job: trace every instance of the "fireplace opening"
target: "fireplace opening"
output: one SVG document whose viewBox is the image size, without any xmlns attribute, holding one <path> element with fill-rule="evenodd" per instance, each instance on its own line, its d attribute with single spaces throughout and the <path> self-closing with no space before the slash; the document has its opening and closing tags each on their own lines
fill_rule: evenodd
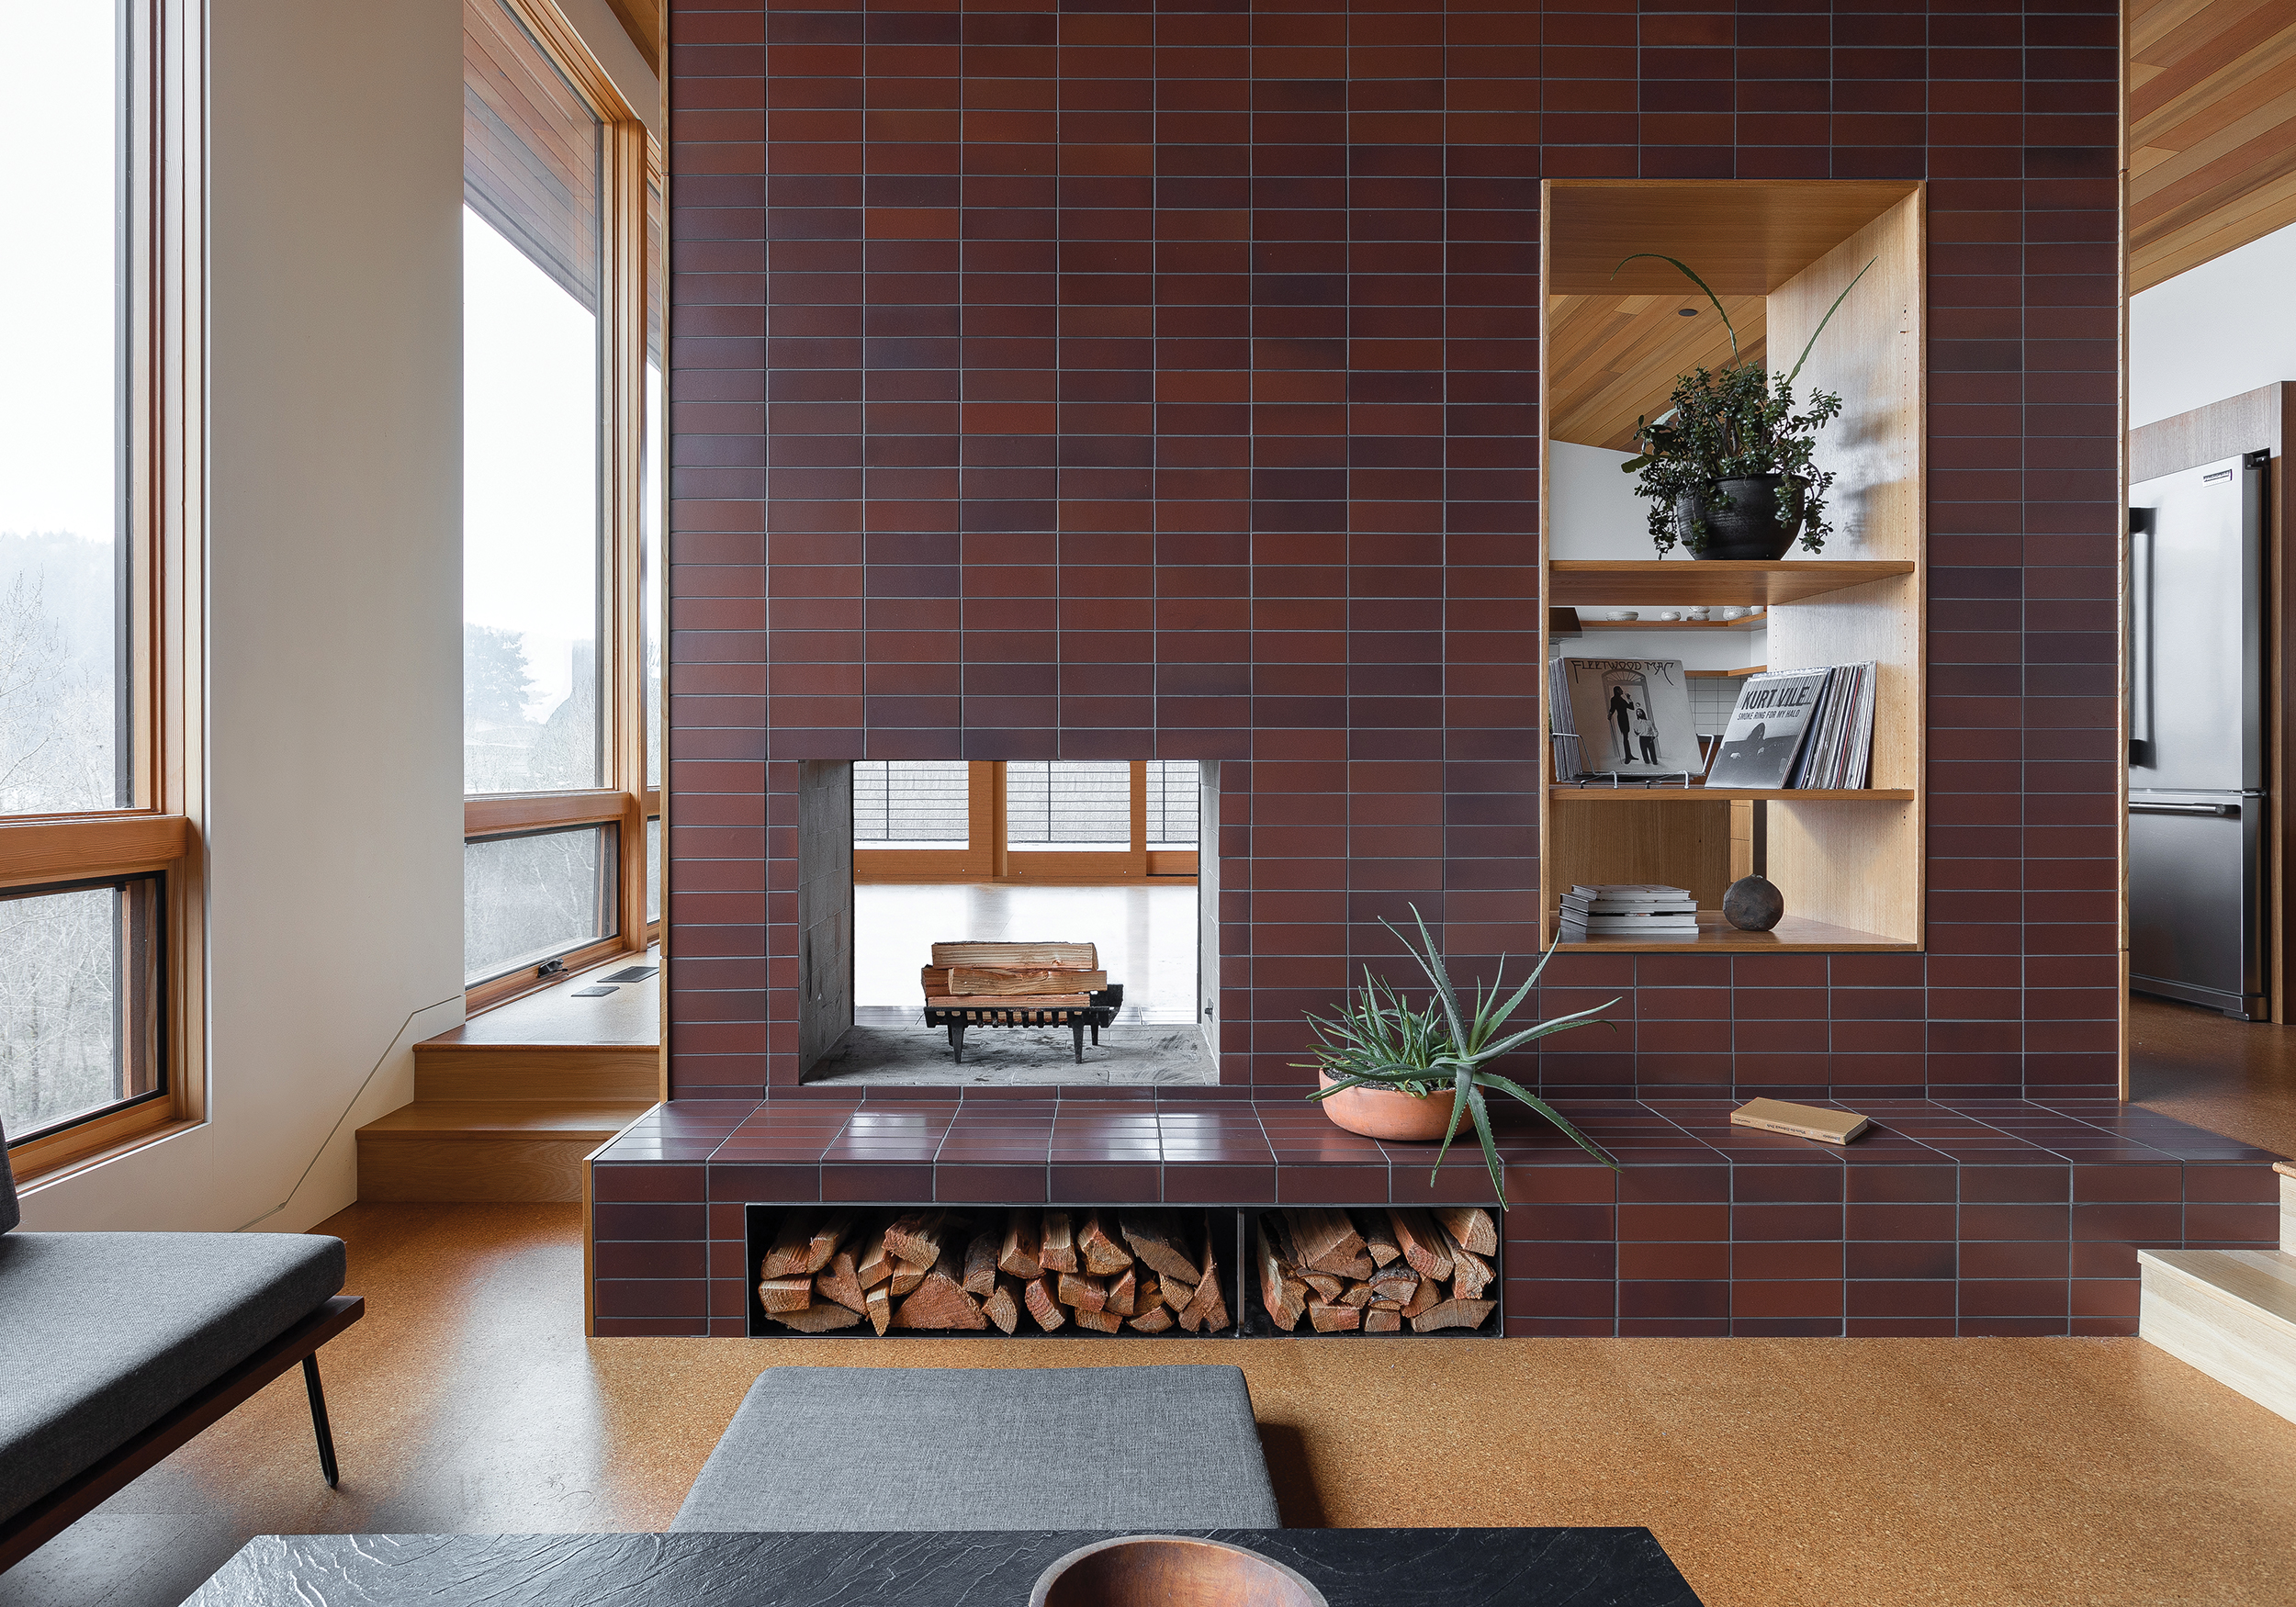
<svg viewBox="0 0 2296 1607">
<path fill-rule="evenodd" d="M 872 761 L 807 764 L 801 785 L 801 1078 L 807 1083 L 921 1084 L 1187 1084 L 1217 1083 L 1218 763 L 1187 760 Z"/>
</svg>

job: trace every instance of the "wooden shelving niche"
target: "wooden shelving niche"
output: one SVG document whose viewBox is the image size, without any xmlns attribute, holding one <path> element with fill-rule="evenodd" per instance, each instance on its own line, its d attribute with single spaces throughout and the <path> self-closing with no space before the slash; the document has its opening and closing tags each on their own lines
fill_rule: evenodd
<svg viewBox="0 0 2296 1607">
<path fill-rule="evenodd" d="M 1542 742 L 1542 937 L 1553 940 L 1561 894 L 1574 882 L 1662 882 L 1692 888 L 1703 910 L 1698 935 L 1679 942 L 1596 938 L 1564 948 L 1659 952 L 1917 950 L 1923 945 L 1926 659 L 1924 188 L 1912 181 L 1548 181 L 1545 186 L 1541 468 L 1553 440 L 1625 452 L 1621 428 L 1661 407 L 1674 374 L 1728 359 L 1714 348 L 1719 320 L 1676 315 L 1697 294 L 1662 262 L 1614 266 L 1630 252 L 1658 252 L 1691 263 L 1729 307 L 1745 348 L 1788 367 L 1825 310 L 1868 261 L 1874 263 L 1817 343 L 1795 388 L 1840 393 L 1844 412 L 1820 433 L 1818 458 L 1838 475 L 1831 495 L 1835 532 L 1823 553 L 1764 563 L 1645 558 L 1550 558 L 1549 500 L 1541 500 L 1541 589 L 1548 604 L 1575 608 L 1586 632 L 1766 630 L 1769 669 L 1874 661 L 1877 685 L 1871 787 L 1851 792 L 1566 784 L 1553 773 L 1552 746 Z M 1727 885 L 1752 869 L 1759 812 L 1768 875 L 1784 894 L 1787 915 L 1772 933 L 1745 933 L 1726 925 L 1717 912 Z M 1654 609 L 1760 605 L 1764 614 L 1733 621 L 1655 621 Z M 1613 608 L 1644 612 L 1636 622 L 1603 618 Z"/>
</svg>

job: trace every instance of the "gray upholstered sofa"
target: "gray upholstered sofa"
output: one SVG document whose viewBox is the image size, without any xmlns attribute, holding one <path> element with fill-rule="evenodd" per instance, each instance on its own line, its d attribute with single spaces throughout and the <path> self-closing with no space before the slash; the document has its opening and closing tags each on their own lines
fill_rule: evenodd
<svg viewBox="0 0 2296 1607">
<path fill-rule="evenodd" d="M 12 1566 L 298 1361 L 303 1363 L 324 1478 L 335 1483 L 335 1463 L 314 1356 L 318 1346 L 363 1314 L 363 1300 L 342 1295 L 345 1249 L 338 1239 L 307 1234 L 25 1232 L 2 1133 L 0 1137 L 0 1570 Z"/>
<path fill-rule="evenodd" d="M 1277 1529 L 1281 1524 L 1244 1375 L 1235 1365 L 1172 1365 L 996 1369 L 779 1367 L 764 1371 L 748 1393 L 670 1526 L 673 1532 Z"/>
</svg>

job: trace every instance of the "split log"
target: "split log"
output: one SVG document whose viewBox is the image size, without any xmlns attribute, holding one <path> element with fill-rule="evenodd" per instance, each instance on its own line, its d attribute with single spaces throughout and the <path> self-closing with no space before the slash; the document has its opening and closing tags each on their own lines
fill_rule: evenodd
<svg viewBox="0 0 2296 1607">
<path fill-rule="evenodd" d="M 1281 1211 L 1273 1211 L 1263 1214 L 1261 1220 L 1265 1231 L 1274 1235 L 1277 1255 L 1292 1266 L 1296 1274 L 1301 1265 L 1297 1245 L 1291 1234 L 1289 1225 Z"/>
<path fill-rule="evenodd" d="M 1169 1278 L 1162 1278 L 1159 1283 L 1159 1295 L 1165 1305 L 1175 1313 L 1176 1317 L 1184 1310 L 1193 1297 L 1198 1284 L 1187 1284 Z"/>
<path fill-rule="evenodd" d="M 1043 1332 L 1053 1332 L 1064 1325 L 1067 1320 L 1055 1298 L 1047 1276 L 1041 1275 L 1024 1284 L 1023 1298 L 1028 1309 Z"/>
<path fill-rule="evenodd" d="M 1011 1335 L 1017 1328 L 1020 1312 L 1020 1284 L 1007 1274 L 996 1278 L 992 1292 L 982 1303 L 983 1313 L 1005 1334 Z"/>
<path fill-rule="evenodd" d="M 1306 1285 L 1292 1275 L 1288 1264 L 1279 1256 L 1264 1216 L 1260 1233 L 1256 1237 L 1257 1268 L 1264 1308 L 1278 1330 L 1288 1332 L 1295 1330 L 1303 1312 L 1308 1289 Z"/>
<path fill-rule="evenodd" d="M 1060 1303 L 1076 1309 L 1097 1311 L 1105 1309 L 1107 1302 L 1107 1289 L 1102 1280 L 1086 1275 L 1064 1273 L 1057 1275 L 1057 1298 Z"/>
<path fill-rule="evenodd" d="M 859 1282 L 853 1257 L 850 1252 L 839 1251 L 816 1277 L 816 1287 L 822 1296 L 858 1313 L 866 1312 L 866 1292 Z"/>
<path fill-rule="evenodd" d="M 1061 968 L 1090 970 L 1098 968 L 1096 945 L 1086 942 L 1012 943 L 983 940 L 935 942 L 930 949 L 930 963 L 937 968 Z"/>
<path fill-rule="evenodd" d="M 800 1275 L 766 1278 L 758 1285 L 761 1305 L 768 1313 L 801 1310 L 812 1304 L 813 1280 L 810 1275 Z"/>
<path fill-rule="evenodd" d="M 1284 1210 L 1297 1250 L 1297 1260 L 1306 1267 L 1343 1276 L 1358 1275 L 1350 1271 L 1358 1261 L 1368 1261 L 1365 1244 L 1345 1210 L 1297 1208 Z M 1365 1275 L 1372 1268 L 1365 1266 Z"/>
<path fill-rule="evenodd" d="M 948 1211 L 935 1210 L 905 1214 L 885 1230 L 884 1244 L 895 1258 L 914 1266 L 930 1270 L 941 1257 L 943 1238 L 955 1227 Z"/>
<path fill-rule="evenodd" d="M 1365 1307 L 1366 1312 L 1379 1311 L 1392 1311 L 1400 1314 L 1402 1308 L 1402 1302 L 1387 1298 L 1374 1298 Z"/>
<path fill-rule="evenodd" d="M 1127 1326 L 1140 1332 L 1154 1334 L 1168 1331 L 1174 1324 L 1174 1318 L 1170 1309 L 1159 1304 L 1127 1320 Z"/>
<path fill-rule="evenodd" d="M 1008 1213 L 1006 1232 L 997 1264 L 1000 1270 L 1024 1281 L 1035 1278 L 1042 1270 L 1039 1258 L 1041 1232 L 1041 1213 L 1028 1209 L 1014 1209 Z"/>
<path fill-rule="evenodd" d="M 882 1236 L 878 1236 L 861 1252 L 856 1264 L 857 1280 L 865 1291 L 878 1287 L 893 1275 L 895 1262 L 884 1244 Z"/>
<path fill-rule="evenodd" d="M 1365 1211 L 1355 1218 L 1358 1231 L 1365 1242 L 1367 1250 L 1378 1268 L 1384 1269 L 1401 1257 L 1401 1252 L 1383 1217 L 1377 1211 Z"/>
<path fill-rule="evenodd" d="M 1096 1211 L 1086 1216 L 1076 1236 L 1076 1246 L 1083 1258 L 1084 1270 L 1095 1275 L 1110 1276 L 1133 1265 L 1134 1257 L 1105 1227 L 1101 1213 Z"/>
<path fill-rule="evenodd" d="M 1414 1332 L 1424 1332 L 1450 1328 L 1480 1328 L 1497 1302 L 1490 1300 L 1451 1298 L 1435 1305 L 1410 1319 Z"/>
<path fill-rule="evenodd" d="M 1411 1298 L 1404 1303 L 1403 1313 L 1407 1318 L 1415 1316 L 1432 1308 L 1444 1298 L 1443 1286 L 1438 1280 L 1429 1277 L 1421 1280 Z"/>
<path fill-rule="evenodd" d="M 1424 1277 L 1447 1280 L 1453 1274 L 1446 1239 L 1438 1223 L 1424 1210 L 1391 1207 L 1387 1213 L 1397 1241 L 1408 1264 Z"/>
<path fill-rule="evenodd" d="M 1075 1247 L 1070 1216 L 1066 1211 L 1048 1210 L 1043 1213 L 1040 1254 L 1041 1269 L 1045 1272 L 1077 1272 L 1081 1269 Z"/>
<path fill-rule="evenodd" d="M 900 1299 L 914 1292 L 925 1279 L 929 1269 L 916 1267 L 896 1259 L 890 1264 L 892 1272 L 886 1287 L 893 1298 Z"/>
<path fill-rule="evenodd" d="M 771 1320 L 802 1332 L 817 1333 L 855 1327 L 862 1320 L 860 1314 L 841 1305 L 832 1303 L 811 1305 L 803 1309 L 771 1313 Z"/>
<path fill-rule="evenodd" d="M 1019 1003 L 1024 995 L 1089 994 L 1108 988 L 1106 971 L 1094 970 L 951 967 L 946 972 L 946 992 L 951 995 L 1012 996 Z"/>
<path fill-rule="evenodd" d="M 884 1336 L 890 1326 L 893 1309 L 889 1284 L 880 1284 L 865 1292 L 866 1313 L 878 1336 Z"/>
<path fill-rule="evenodd" d="M 904 1300 L 894 1315 L 895 1327 L 934 1330 L 983 1330 L 988 1325 L 978 1303 L 963 1289 L 963 1265 L 953 1249 L 944 1251 L 941 1258 L 925 1275 L 917 1289 Z"/>
<path fill-rule="evenodd" d="M 1075 1311 L 1075 1320 L 1080 1327 L 1109 1333 L 1116 1332 L 1125 1319 L 1105 1309 L 1097 1310 L 1079 1308 Z"/>
<path fill-rule="evenodd" d="M 1134 1268 L 1128 1266 L 1121 1275 L 1108 1285 L 1104 1309 L 1123 1317 L 1134 1315 L 1137 1309 L 1138 1280 Z"/>
<path fill-rule="evenodd" d="M 821 1220 L 814 1212 L 792 1211 L 784 1219 L 773 1243 L 765 1256 L 760 1275 L 764 1279 L 801 1275 L 810 1276 L 825 1267 L 853 1224 L 853 1212 L 840 1210 Z"/>
<path fill-rule="evenodd" d="M 1491 1264 L 1454 1238 L 1449 1228 L 1443 1229 L 1443 1247 L 1451 1253 L 1451 1294 L 1462 1300 L 1477 1299 L 1491 1285 Z"/>
<path fill-rule="evenodd" d="M 1354 1282 L 1349 1285 L 1341 1296 L 1338 1303 L 1347 1306 L 1360 1309 L 1368 1305 L 1373 1297 L 1371 1286 L 1364 1282 Z"/>
<path fill-rule="evenodd" d="M 986 1297 L 995 1290 L 997 1273 L 998 1239 L 993 1232 L 984 1232 L 974 1237 L 964 1252 L 962 1286 L 967 1293 L 978 1297 Z"/>
<path fill-rule="evenodd" d="M 1362 1332 L 1385 1333 L 1400 1332 L 1403 1320 L 1399 1311 L 1375 1309 L 1366 1309 L 1362 1322 Z"/>
<path fill-rule="evenodd" d="M 1176 1279 L 1191 1290 L 1201 1282 L 1202 1271 L 1187 1250 L 1187 1240 L 1176 1217 L 1168 1212 L 1127 1209 L 1120 1214 L 1120 1231 L 1137 1257 L 1166 1280 Z"/>
<path fill-rule="evenodd" d="M 1346 1280 L 1334 1275 L 1304 1268 L 1295 1268 L 1295 1275 L 1313 1291 L 1316 1297 L 1326 1301 L 1336 1301 L 1345 1289 Z"/>
<path fill-rule="evenodd" d="M 1179 1324 L 1187 1332 L 1221 1332 L 1230 1326 L 1231 1319 L 1225 1304 L 1218 1263 L 1207 1247 L 1205 1275 L 1187 1305 L 1179 1314 Z"/>
<path fill-rule="evenodd" d="M 1492 1256 L 1498 1253 L 1499 1241 L 1494 1222 L 1489 1212 L 1480 1208 L 1469 1206 L 1440 1206 L 1433 1208 L 1435 1218 L 1461 1246 L 1479 1255 Z"/>
<path fill-rule="evenodd" d="M 1395 1300 L 1400 1303 L 1408 1302 L 1416 1292 L 1423 1279 L 1405 1264 L 1398 1264 L 1377 1271 L 1368 1282 L 1376 1298 Z"/>
<path fill-rule="evenodd" d="M 1306 1309 L 1315 1332 L 1322 1333 L 1356 1331 L 1361 1327 L 1364 1313 L 1359 1309 L 1338 1304 L 1315 1301 L 1309 1304 Z"/>
<path fill-rule="evenodd" d="M 1136 1271 L 1137 1281 L 1134 1300 L 1134 1315 L 1143 1315 L 1159 1308 L 1164 1303 L 1163 1282 L 1154 1272 Z"/>
<path fill-rule="evenodd" d="M 760 1266 L 760 1280 L 785 1277 L 800 1271 L 803 1259 L 810 1248 L 815 1212 L 792 1208 L 784 1216 L 773 1241 Z"/>
</svg>

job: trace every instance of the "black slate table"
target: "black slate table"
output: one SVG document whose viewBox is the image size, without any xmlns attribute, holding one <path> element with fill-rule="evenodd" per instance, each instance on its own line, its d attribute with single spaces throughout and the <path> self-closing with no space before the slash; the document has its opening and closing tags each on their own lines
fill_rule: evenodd
<svg viewBox="0 0 2296 1607">
<path fill-rule="evenodd" d="M 882 1602 L 917 1607 L 1024 1607 L 1037 1576 L 1060 1556 L 1109 1534 L 1072 1532 L 643 1534 L 512 1535 L 267 1535 L 248 1542 L 184 1607 L 847 1607 Z M 1642 1528 L 1216 1530 L 1205 1534 L 1289 1564 L 1340 1607 L 1695 1607 L 1697 1599 L 1649 1532 Z"/>
</svg>

